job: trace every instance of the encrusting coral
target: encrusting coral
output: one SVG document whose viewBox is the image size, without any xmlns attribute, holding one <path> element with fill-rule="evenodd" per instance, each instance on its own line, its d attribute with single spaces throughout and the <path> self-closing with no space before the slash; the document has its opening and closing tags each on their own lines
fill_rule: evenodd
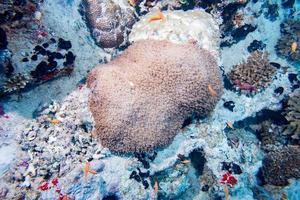
<svg viewBox="0 0 300 200">
<path fill-rule="evenodd" d="M 293 178 L 300 178 L 300 167 L 299 169 L 300 161 L 300 148 L 297 146 L 286 146 L 288 147 L 283 147 L 279 149 L 274 149 L 269 151 L 266 155 L 264 160 L 263 161 L 262 172 L 263 178 L 265 183 L 278 186 L 283 186 L 288 185 L 288 179 Z"/>
<path fill-rule="evenodd" d="M 285 57 L 292 61 L 300 61 L 300 52 L 299 48 L 300 42 L 300 21 L 298 20 L 288 20 L 281 25 L 281 34 L 282 34 L 276 45 L 277 54 L 281 56 Z"/>
<path fill-rule="evenodd" d="M 83 3 L 86 17 L 92 33 L 92 35 L 98 45 L 104 48 L 117 48 L 123 44 L 127 43 L 127 37 L 129 33 L 131 28 L 136 20 L 134 11 L 128 4 L 128 7 L 122 7 L 114 2 L 113 0 L 84 0 Z"/>
<path fill-rule="evenodd" d="M 266 88 L 271 82 L 274 75 L 276 71 L 276 68 L 271 65 L 268 60 L 268 56 L 266 52 L 255 51 L 248 57 L 247 61 L 235 66 L 231 72 L 229 72 L 228 76 L 232 83 L 233 84 L 237 87 L 237 89 L 248 92 L 253 92 L 255 93 L 262 89 Z"/>
<path fill-rule="evenodd" d="M 289 124 L 284 127 L 284 129 L 283 134 L 291 136 L 292 139 L 300 140 L 300 89 L 296 89 L 290 96 L 287 104 L 287 108 L 285 110 L 286 113 L 285 118 L 288 120 Z"/>
<path fill-rule="evenodd" d="M 88 85 L 91 89 L 91 93 L 89 99 L 89 105 L 95 121 L 95 126 L 94 135 L 101 140 L 102 145 L 107 146 L 111 151 L 121 152 L 149 151 L 159 147 L 164 147 L 172 142 L 173 139 L 181 128 L 187 118 L 193 115 L 204 116 L 213 110 L 222 93 L 223 86 L 219 69 L 215 57 L 211 55 L 208 51 L 199 48 L 193 44 L 175 44 L 167 41 L 147 40 L 141 40 L 133 44 L 121 55 L 111 62 L 107 64 L 96 67 L 90 74 L 88 80 Z M 209 87 L 217 95 L 212 95 L 209 90 Z"/>
</svg>

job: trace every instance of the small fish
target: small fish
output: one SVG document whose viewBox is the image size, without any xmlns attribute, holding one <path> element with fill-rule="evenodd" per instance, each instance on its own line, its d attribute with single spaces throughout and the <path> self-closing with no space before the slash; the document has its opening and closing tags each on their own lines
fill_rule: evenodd
<svg viewBox="0 0 300 200">
<path fill-rule="evenodd" d="M 217 96 L 217 92 L 212 88 L 211 84 L 208 85 L 208 90 L 211 96 L 216 97 Z"/>
<path fill-rule="evenodd" d="M 231 122 L 226 122 L 227 127 L 228 127 L 232 129 L 234 129 L 233 123 Z"/>
<path fill-rule="evenodd" d="M 184 164 L 189 164 L 190 162 L 190 160 L 182 160 L 181 163 Z"/>
<path fill-rule="evenodd" d="M 157 178 L 155 178 L 154 186 L 153 187 L 155 195 L 156 193 L 157 195 L 158 191 L 159 187 Z"/>
<path fill-rule="evenodd" d="M 225 200 L 229 200 L 229 190 L 227 185 L 224 186 Z"/>
<path fill-rule="evenodd" d="M 128 2 L 131 6 L 135 7 L 137 2 L 137 0 L 128 0 Z"/>
<path fill-rule="evenodd" d="M 297 49 L 297 42 L 293 42 L 291 45 L 291 53 L 295 53 Z"/>
<path fill-rule="evenodd" d="M 150 17 L 149 22 L 161 20 L 164 21 L 165 19 L 165 17 L 161 11 L 160 10 L 157 14 Z"/>
<path fill-rule="evenodd" d="M 90 169 L 90 163 L 88 162 L 86 162 L 85 166 L 83 172 L 84 170 L 84 175 L 86 180 L 89 173 L 90 173 L 94 175 L 98 173 L 94 170 Z"/>
<path fill-rule="evenodd" d="M 53 119 L 52 121 L 51 119 L 51 123 L 54 125 L 57 125 L 61 123 L 61 121 L 57 119 Z"/>
</svg>

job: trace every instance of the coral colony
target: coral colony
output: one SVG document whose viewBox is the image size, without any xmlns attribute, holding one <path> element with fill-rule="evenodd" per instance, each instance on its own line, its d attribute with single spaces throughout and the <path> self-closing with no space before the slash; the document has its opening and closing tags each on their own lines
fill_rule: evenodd
<svg viewBox="0 0 300 200">
<path fill-rule="evenodd" d="M 293 0 L 67 0 L 6 0 L 0 3 L 0 199 L 35 200 L 163 200 L 171 199 L 186 200 L 228 200 L 232 199 L 251 200 L 300 200 L 300 2 Z"/>
</svg>

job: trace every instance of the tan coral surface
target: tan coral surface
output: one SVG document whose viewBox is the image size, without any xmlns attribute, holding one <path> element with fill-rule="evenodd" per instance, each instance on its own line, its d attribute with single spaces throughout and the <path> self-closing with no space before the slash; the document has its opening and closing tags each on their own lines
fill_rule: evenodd
<svg viewBox="0 0 300 200">
<path fill-rule="evenodd" d="M 176 44 L 166 41 L 144 40 L 132 44 L 125 52 L 110 63 L 96 67 L 90 74 L 88 80 L 88 84 L 91 89 L 89 101 L 90 107 L 96 124 L 94 135 L 100 139 L 102 144 L 113 151 L 120 152 L 147 151 L 170 144 L 182 126 L 184 121 L 193 114 L 204 116 L 213 110 L 222 93 L 223 86 L 219 69 L 215 57 L 205 50 L 197 48 L 194 44 Z M 215 91 L 217 95 L 210 95 L 209 87 Z"/>
</svg>

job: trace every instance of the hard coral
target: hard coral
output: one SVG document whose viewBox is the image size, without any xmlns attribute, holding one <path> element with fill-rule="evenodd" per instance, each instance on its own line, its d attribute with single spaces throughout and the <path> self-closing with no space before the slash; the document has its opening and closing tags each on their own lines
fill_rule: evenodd
<svg viewBox="0 0 300 200">
<path fill-rule="evenodd" d="M 296 89 L 290 96 L 287 104 L 287 108 L 285 110 L 286 113 L 285 118 L 288 120 L 289 124 L 284 127 L 284 129 L 283 134 L 291 136 L 292 139 L 300 140 L 300 89 Z"/>
<path fill-rule="evenodd" d="M 167 41 L 145 40 L 141 40 L 133 44 L 120 56 L 111 62 L 102 66 L 95 68 L 90 74 L 88 80 L 88 85 L 91 89 L 91 94 L 89 100 L 89 104 L 96 124 L 95 127 L 94 135 L 100 139 L 102 144 L 113 151 L 118 152 L 148 151 L 158 147 L 164 147 L 171 142 L 182 126 L 185 120 L 192 115 L 204 116 L 213 110 L 222 93 L 222 85 L 220 73 L 216 59 L 208 51 L 198 48 L 192 44 L 175 44 Z M 208 84 L 216 91 L 217 96 L 212 96 L 208 90 Z"/>
<path fill-rule="evenodd" d="M 263 178 L 265 182 L 265 183 L 278 186 L 284 186 L 288 184 L 288 179 L 293 178 L 300 178 L 300 167 L 299 169 L 300 161 L 300 148 L 295 146 L 286 146 L 288 147 L 283 147 L 279 149 L 274 149 L 267 153 L 266 156 L 263 161 L 262 172 Z"/>
<path fill-rule="evenodd" d="M 276 71 L 276 68 L 274 67 L 269 63 L 267 54 L 262 52 L 256 51 L 255 51 L 248 57 L 247 61 L 240 64 L 234 67 L 234 68 L 228 75 L 231 81 L 238 89 L 243 90 L 249 92 L 256 92 L 268 86 L 272 80 L 273 76 Z"/>
<path fill-rule="evenodd" d="M 300 21 L 296 20 L 288 20 L 281 25 L 281 33 L 282 35 L 278 41 L 276 46 L 277 54 L 286 58 L 292 61 L 300 61 L 300 52 L 299 48 L 300 42 Z M 293 44 L 296 44 L 296 48 L 292 48 Z"/>
<path fill-rule="evenodd" d="M 84 0 L 84 8 L 87 21 L 89 26 L 91 30 L 92 35 L 96 42 L 100 47 L 107 48 L 117 48 L 121 45 L 127 43 L 127 36 L 136 20 L 135 18 L 135 14 L 132 8 L 128 7 L 122 7 L 117 4 L 112 0 Z"/>
</svg>

